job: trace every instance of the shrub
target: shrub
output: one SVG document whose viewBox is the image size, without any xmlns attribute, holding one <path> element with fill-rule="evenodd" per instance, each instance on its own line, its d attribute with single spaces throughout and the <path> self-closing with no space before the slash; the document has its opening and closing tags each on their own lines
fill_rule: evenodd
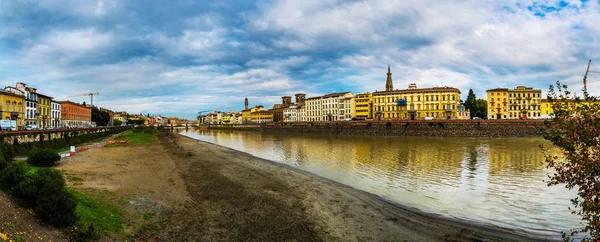
<svg viewBox="0 0 600 242">
<path fill-rule="evenodd" d="M 7 162 L 2 154 L 0 154 L 0 172 L 4 170 L 8 165 L 8 162 Z"/>
<path fill-rule="evenodd" d="M 14 162 L 7 166 L 0 177 L 0 185 L 6 190 L 12 192 L 15 187 L 22 181 L 25 180 L 29 170 L 26 163 L 22 162 Z"/>
<path fill-rule="evenodd" d="M 74 225 L 78 218 L 75 213 L 76 201 L 73 195 L 64 189 L 55 190 L 55 189 L 40 190 L 37 198 L 35 210 L 39 217 L 51 224 L 60 227 L 65 227 Z"/>
<path fill-rule="evenodd" d="M 3 156 L 6 161 L 11 161 L 14 159 L 15 155 L 15 151 L 13 146 L 7 143 L 0 140 L 0 148 L 2 152 L 1 152 Z"/>
<path fill-rule="evenodd" d="M 50 167 L 55 165 L 61 158 L 59 154 L 55 151 L 51 149 L 35 149 L 30 152 L 28 159 L 28 163 L 35 166 L 46 167 Z"/>
</svg>

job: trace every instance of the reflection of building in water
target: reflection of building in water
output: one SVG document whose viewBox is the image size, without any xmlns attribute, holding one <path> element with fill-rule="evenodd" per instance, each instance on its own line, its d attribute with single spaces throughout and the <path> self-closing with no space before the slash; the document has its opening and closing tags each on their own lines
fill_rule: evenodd
<svg viewBox="0 0 600 242">
<path fill-rule="evenodd" d="M 544 167 L 544 158 L 543 153 L 539 146 L 541 142 L 510 142 L 510 140 L 498 140 L 489 142 L 488 157 L 489 174 L 497 174 L 505 171 L 522 172 L 526 172 L 545 168 Z"/>
</svg>

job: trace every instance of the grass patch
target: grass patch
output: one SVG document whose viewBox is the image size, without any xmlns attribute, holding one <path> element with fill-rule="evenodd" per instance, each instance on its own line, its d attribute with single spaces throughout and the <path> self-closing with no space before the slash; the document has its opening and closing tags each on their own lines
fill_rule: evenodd
<svg viewBox="0 0 600 242">
<path fill-rule="evenodd" d="M 118 141 L 122 141 L 129 140 L 133 144 L 145 144 L 154 143 L 158 141 L 157 137 L 152 133 L 142 132 L 134 132 L 130 130 L 123 133 L 119 138 L 115 139 Z"/>
<path fill-rule="evenodd" d="M 124 233 L 121 219 L 122 214 L 120 210 L 103 202 L 86 197 L 85 195 L 74 190 L 68 187 L 68 191 L 74 195 L 77 201 L 76 214 L 80 219 L 80 226 L 85 227 L 94 226 L 99 233 L 106 236 L 117 235 L 121 235 Z"/>
</svg>

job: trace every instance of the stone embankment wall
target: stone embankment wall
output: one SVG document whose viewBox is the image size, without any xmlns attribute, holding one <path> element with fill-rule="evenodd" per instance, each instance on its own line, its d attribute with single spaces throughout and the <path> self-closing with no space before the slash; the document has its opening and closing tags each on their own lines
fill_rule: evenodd
<svg viewBox="0 0 600 242">
<path fill-rule="evenodd" d="M 124 126 L 119 126 L 115 127 L 92 128 L 70 129 L 44 130 L 19 131 L 0 132 L 0 139 L 5 142 L 11 144 L 20 144 L 61 139 L 86 135 L 97 134 L 103 133 L 116 130 L 125 130 L 131 128 Z"/>
<path fill-rule="evenodd" d="M 538 137 L 543 135 L 546 129 L 543 120 L 434 120 L 432 121 L 399 121 L 387 122 L 383 121 L 361 122 L 312 122 L 290 123 L 271 123 L 260 125 L 211 125 L 209 129 L 250 130 L 259 130 L 265 132 L 290 133 L 310 133 L 331 134 L 354 135 L 387 136 L 446 136 L 479 137 Z"/>
</svg>

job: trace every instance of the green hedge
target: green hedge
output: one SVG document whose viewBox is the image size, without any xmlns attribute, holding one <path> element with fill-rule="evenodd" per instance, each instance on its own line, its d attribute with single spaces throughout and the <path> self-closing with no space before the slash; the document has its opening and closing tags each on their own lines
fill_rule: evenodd
<svg viewBox="0 0 600 242">
<path fill-rule="evenodd" d="M 65 179 L 60 171 L 47 168 L 41 168 L 36 172 L 32 172 L 30 167 L 25 162 L 13 162 L 3 171 L 0 177 L 0 184 L 2 188 L 19 201 L 24 207 L 34 208 L 37 215 L 44 221 L 50 224 L 60 227 L 67 227 L 75 224 L 78 219 L 75 213 L 76 203 L 75 197 L 65 189 Z"/>
<path fill-rule="evenodd" d="M 30 153 L 28 157 L 27 162 L 32 165 L 42 167 L 49 167 L 54 166 L 59 160 L 60 162 L 61 156 L 55 150 L 49 149 L 42 149 L 34 148 Z"/>
</svg>

